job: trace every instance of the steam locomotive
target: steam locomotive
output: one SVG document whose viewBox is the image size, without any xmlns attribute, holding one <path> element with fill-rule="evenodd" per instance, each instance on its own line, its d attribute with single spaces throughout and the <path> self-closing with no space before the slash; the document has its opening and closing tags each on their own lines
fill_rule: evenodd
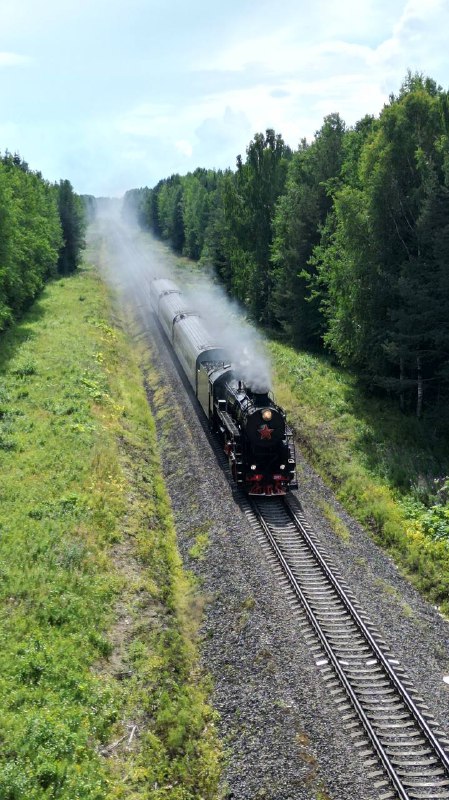
<svg viewBox="0 0 449 800">
<path fill-rule="evenodd" d="M 295 453 L 292 434 L 286 423 L 285 411 L 275 404 L 268 391 L 254 391 L 236 374 L 225 349 L 214 342 L 198 314 L 187 309 L 186 302 L 180 290 L 171 280 L 160 278 L 152 281 L 150 288 L 151 306 L 162 328 L 174 350 L 186 376 L 209 422 L 210 427 L 220 438 L 234 481 L 250 495 L 285 495 L 291 488 L 296 488 Z"/>
</svg>

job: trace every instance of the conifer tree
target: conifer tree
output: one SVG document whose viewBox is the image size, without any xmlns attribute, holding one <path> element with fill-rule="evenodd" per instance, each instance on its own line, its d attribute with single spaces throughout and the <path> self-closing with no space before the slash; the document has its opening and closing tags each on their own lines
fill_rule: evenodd
<svg viewBox="0 0 449 800">
<path fill-rule="evenodd" d="M 58 265 L 58 272 L 61 274 L 68 274 L 76 270 L 81 260 L 81 252 L 85 245 L 84 237 L 85 231 L 85 215 L 83 205 L 80 199 L 74 192 L 71 184 L 69 180 L 61 180 L 57 188 L 58 205 L 59 213 L 62 229 L 63 243 L 60 251 Z"/>
<path fill-rule="evenodd" d="M 326 118 L 312 145 L 307 145 L 304 139 L 290 163 L 285 194 L 279 199 L 274 220 L 274 238 L 272 250 L 272 262 L 274 266 L 274 307 L 277 318 L 291 340 L 303 346 L 317 346 L 321 343 L 322 321 L 319 302 L 310 291 L 309 285 L 314 268 L 310 261 L 314 247 L 320 242 L 321 230 L 332 207 L 332 198 L 329 190 L 330 182 L 340 175 L 343 152 L 342 148 L 345 126 L 338 114 L 332 114 Z"/>
</svg>

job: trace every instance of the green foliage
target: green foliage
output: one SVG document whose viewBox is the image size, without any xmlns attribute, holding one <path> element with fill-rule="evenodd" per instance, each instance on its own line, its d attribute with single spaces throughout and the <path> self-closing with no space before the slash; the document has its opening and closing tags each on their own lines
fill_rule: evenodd
<svg viewBox="0 0 449 800">
<path fill-rule="evenodd" d="M 374 359 L 375 318 L 382 300 L 381 284 L 377 284 L 380 296 L 376 307 L 373 296 L 374 282 L 370 275 L 375 271 L 368 230 L 368 215 L 363 205 L 361 192 L 358 188 L 344 187 L 336 195 L 333 209 L 323 230 L 321 242 L 315 249 L 311 260 L 316 270 L 315 286 L 319 286 L 317 294 L 321 299 L 321 307 L 327 322 L 327 329 L 324 334 L 324 340 L 338 356 L 341 365 L 363 369 L 365 354 L 369 351 Z"/>
<path fill-rule="evenodd" d="M 85 231 L 85 208 L 80 197 L 75 194 L 69 180 L 61 180 L 57 188 L 58 207 L 62 230 L 63 242 L 59 255 L 58 266 L 58 272 L 63 275 L 71 273 L 76 270 L 81 260 L 82 250 L 85 245 L 84 239 Z"/>
<path fill-rule="evenodd" d="M 268 129 L 265 134 L 258 133 L 248 146 L 246 161 L 238 157 L 236 173 L 198 169 L 184 177 L 174 175 L 159 182 L 146 197 L 148 225 L 157 235 L 170 242 L 175 251 L 213 265 L 227 289 L 246 305 L 251 315 L 257 320 L 267 323 L 272 320 L 270 247 L 272 240 L 272 226 L 275 204 L 284 187 L 288 162 L 292 152 L 272 129 Z"/>
<path fill-rule="evenodd" d="M 204 560 L 208 548 L 210 543 L 209 531 L 210 525 L 205 523 L 205 525 L 195 529 L 191 532 L 194 536 L 194 541 L 189 550 L 190 557 L 199 560 Z"/>
<path fill-rule="evenodd" d="M 187 175 L 183 180 L 183 198 L 184 254 L 192 259 L 199 260 L 203 249 L 205 234 L 208 225 L 210 204 L 213 193 L 213 187 L 216 182 L 214 172 L 205 170 L 196 170 L 195 173 Z"/>
<path fill-rule="evenodd" d="M 30 171 L 27 165 L 19 156 L 6 153 L 0 161 L 0 333 L 28 307 L 41 291 L 46 281 L 60 272 L 71 272 L 78 265 L 83 244 L 84 213 L 81 201 L 74 193 L 69 181 L 63 181 L 57 186 L 52 186 L 42 178 L 41 174 Z"/>
<path fill-rule="evenodd" d="M 325 340 L 343 362 L 356 368 L 372 383 L 398 393 L 404 411 L 415 398 L 417 416 L 421 416 L 424 392 L 435 399 L 444 387 L 449 351 L 447 262 L 449 198 L 445 170 L 448 132 L 442 112 L 447 97 L 428 79 L 409 75 L 398 99 L 392 98 L 360 148 L 358 178 L 351 184 L 336 191 L 332 224 L 321 247 L 314 252 L 314 262 L 318 273 L 323 309 L 328 322 Z"/>
<path fill-rule="evenodd" d="M 40 291 L 48 278 L 55 275 L 59 249 L 61 245 L 61 230 L 54 188 L 44 181 L 39 173 L 30 172 L 27 166 L 19 157 L 6 154 L 0 162 L 0 331 L 4 329 L 14 318 L 27 308 Z"/>
<path fill-rule="evenodd" d="M 315 347 L 319 344 L 322 325 L 319 303 L 309 290 L 309 285 L 313 271 L 311 258 L 315 246 L 319 245 L 322 229 L 332 208 L 332 196 L 331 189 L 334 180 L 339 178 L 342 165 L 343 145 L 345 126 L 337 113 L 326 117 L 321 130 L 317 132 L 315 140 L 309 147 L 304 141 L 290 163 L 285 194 L 278 201 L 274 223 L 275 234 L 272 251 L 272 259 L 275 269 L 274 303 L 277 317 L 290 340 L 296 344 Z"/>
<path fill-rule="evenodd" d="M 440 541 L 445 543 L 449 548 L 449 504 L 448 500 L 449 492 L 449 477 L 441 481 L 435 481 L 436 487 L 436 491 L 435 495 L 430 495 L 427 504 L 423 503 L 420 499 L 415 496 L 406 496 L 401 500 L 401 504 L 408 519 L 415 523 L 417 530 L 433 541 Z"/>
<path fill-rule="evenodd" d="M 284 188 L 291 151 L 280 136 L 275 134 L 274 130 L 268 129 L 265 135 L 258 132 L 247 147 L 245 163 L 238 155 L 236 173 L 233 180 L 228 180 L 223 197 L 225 218 L 232 237 L 229 250 L 230 267 L 233 277 L 232 286 L 234 295 L 246 305 L 253 319 L 268 326 L 273 323 L 273 307 L 272 302 L 273 280 L 270 258 L 270 251 L 273 235 L 272 226 L 276 203 Z"/>
<path fill-rule="evenodd" d="M 168 241 L 176 252 L 181 253 L 183 249 L 185 236 L 182 210 L 183 196 L 183 188 L 180 176 L 176 174 L 158 184 L 154 207 L 153 211 L 155 216 L 156 224 L 156 229 L 164 239 Z"/>
</svg>

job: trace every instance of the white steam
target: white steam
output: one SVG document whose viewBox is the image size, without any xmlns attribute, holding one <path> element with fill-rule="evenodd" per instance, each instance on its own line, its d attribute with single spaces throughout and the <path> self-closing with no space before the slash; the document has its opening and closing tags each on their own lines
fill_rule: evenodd
<svg viewBox="0 0 449 800">
<path fill-rule="evenodd" d="M 123 220 L 120 209 L 116 202 L 102 200 L 98 210 L 96 223 L 92 227 L 90 234 L 92 240 L 99 234 L 106 246 L 101 256 L 101 264 L 107 276 L 123 295 L 133 298 L 150 316 L 149 287 L 151 280 L 164 277 L 173 280 L 185 296 L 187 309 L 198 313 L 215 344 L 224 348 L 228 352 L 237 377 L 255 392 L 267 392 L 271 386 L 271 365 L 262 337 L 247 321 L 239 305 L 229 299 L 223 289 L 206 276 L 179 266 L 179 260 L 165 246 L 137 227 Z"/>
<path fill-rule="evenodd" d="M 229 354 L 237 377 L 255 392 L 268 392 L 271 386 L 271 366 L 262 337 L 246 320 L 242 311 L 237 303 L 229 298 L 221 287 L 202 276 L 193 287 L 185 290 L 180 287 L 185 294 L 189 306 L 197 311 L 214 340 L 224 347 Z"/>
</svg>

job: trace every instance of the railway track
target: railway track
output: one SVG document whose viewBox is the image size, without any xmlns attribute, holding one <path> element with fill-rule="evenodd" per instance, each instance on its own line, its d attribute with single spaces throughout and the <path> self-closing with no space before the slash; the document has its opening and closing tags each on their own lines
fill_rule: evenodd
<svg viewBox="0 0 449 800">
<path fill-rule="evenodd" d="M 306 638 L 342 715 L 342 722 L 362 756 L 380 800 L 399 798 L 403 800 L 449 800 L 449 742 L 411 684 L 405 672 L 373 625 L 368 619 L 328 558 L 321 554 L 316 538 L 306 521 L 295 499 L 253 499 L 242 501 L 243 510 L 251 524 L 256 528 L 261 543 L 286 585 L 292 606 L 299 608 Z"/>
<path fill-rule="evenodd" d="M 449 742 L 410 683 L 405 672 L 375 628 L 365 615 L 329 560 L 321 555 L 317 541 L 294 499 L 281 500 L 260 498 L 251 502 L 242 499 L 241 504 L 249 520 L 258 532 L 259 538 L 286 584 L 292 605 L 302 617 L 305 637 L 341 714 L 342 722 L 364 762 L 379 800 L 449 800 Z M 215 441 L 213 445 L 219 461 L 224 465 L 227 460 Z"/>
</svg>

